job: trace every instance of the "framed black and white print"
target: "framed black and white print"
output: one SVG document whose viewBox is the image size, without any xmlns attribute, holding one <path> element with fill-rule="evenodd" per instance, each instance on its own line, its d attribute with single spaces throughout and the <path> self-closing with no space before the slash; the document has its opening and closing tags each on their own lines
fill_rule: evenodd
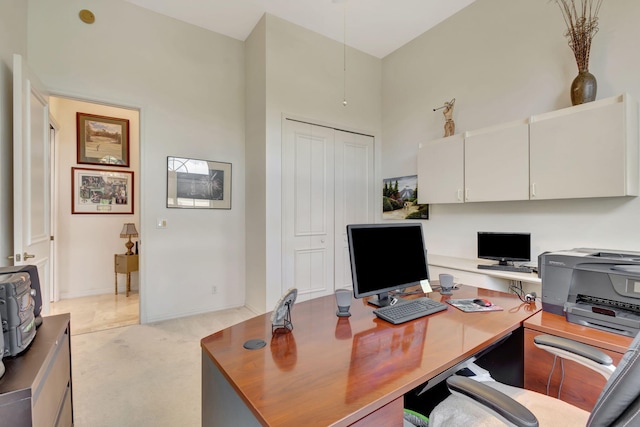
<svg viewBox="0 0 640 427">
<path fill-rule="evenodd" d="M 231 163 L 169 156 L 167 160 L 167 208 L 200 209 L 231 209 Z"/>
</svg>

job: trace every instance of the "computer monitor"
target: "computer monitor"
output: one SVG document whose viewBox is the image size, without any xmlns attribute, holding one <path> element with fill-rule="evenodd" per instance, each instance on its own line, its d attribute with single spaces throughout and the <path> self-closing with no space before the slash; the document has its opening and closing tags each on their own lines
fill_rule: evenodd
<svg viewBox="0 0 640 427">
<path fill-rule="evenodd" d="M 418 223 L 391 223 L 387 224 L 352 224 L 347 226 L 347 232 L 353 285 L 354 297 L 359 298 L 376 295 L 368 301 L 371 305 L 382 306 L 391 304 L 388 292 L 418 284 L 423 280 L 429 278 L 427 256 L 423 240 L 422 225 Z"/>
<path fill-rule="evenodd" d="M 530 247 L 531 237 L 530 233 L 515 233 L 493 232 L 477 232 L 477 258 L 500 261 L 498 265 L 509 265 L 509 262 L 518 261 L 530 261 Z"/>
</svg>

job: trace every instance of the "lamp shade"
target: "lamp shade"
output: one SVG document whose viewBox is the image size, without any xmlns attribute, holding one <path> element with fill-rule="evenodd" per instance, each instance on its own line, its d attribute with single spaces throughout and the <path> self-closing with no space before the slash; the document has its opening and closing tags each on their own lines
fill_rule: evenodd
<svg viewBox="0 0 640 427">
<path fill-rule="evenodd" d="M 121 238 L 133 237 L 137 237 L 138 236 L 138 232 L 137 231 L 134 223 L 125 223 L 121 232 L 120 235 Z"/>
</svg>

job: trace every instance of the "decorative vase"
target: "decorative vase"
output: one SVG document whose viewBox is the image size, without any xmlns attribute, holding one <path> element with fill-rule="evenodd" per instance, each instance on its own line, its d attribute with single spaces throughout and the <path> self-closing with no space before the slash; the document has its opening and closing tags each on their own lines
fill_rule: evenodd
<svg viewBox="0 0 640 427">
<path fill-rule="evenodd" d="M 572 105 L 578 105 L 596 100 L 597 84 L 596 78 L 587 70 L 584 71 L 580 71 L 577 77 L 573 81 L 571 87 L 571 97 Z"/>
</svg>

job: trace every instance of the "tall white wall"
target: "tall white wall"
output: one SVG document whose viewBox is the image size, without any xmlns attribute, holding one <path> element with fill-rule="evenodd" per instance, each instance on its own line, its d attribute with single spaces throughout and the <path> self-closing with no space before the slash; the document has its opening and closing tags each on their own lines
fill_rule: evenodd
<svg viewBox="0 0 640 427">
<path fill-rule="evenodd" d="M 270 311 L 282 293 L 282 243 L 282 188 L 281 163 L 282 117 L 287 114 L 324 124 L 329 124 L 348 130 L 360 131 L 376 137 L 376 148 L 379 154 L 381 126 L 381 60 L 354 49 L 347 49 L 347 67 L 346 82 L 348 107 L 343 107 L 343 45 L 337 42 L 272 15 L 266 15 L 266 187 L 267 191 L 265 224 L 266 234 L 266 309 Z"/>
<path fill-rule="evenodd" d="M 262 312 L 267 311 L 266 302 L 266 209 L 267 192 L 266 181 L 266 88 L 266 16 L 263 16 L 254 28 L 252 32 L 245 42 L 245 66 L 246 124 L 245 133 L 246 159 L 246 233 L 247 237 L 246 254 L 247 269 L 246 274 L 246 292 L 245 305 L 256 312 Z"/>
<path fill-rule="evenodd" d="M 119 0 L 96 0 L 70 1 L 30 0 L 28 9 L 29 25 L 28 50 L 30 64 L 46 86 L 57 94 L 140 109 L 140 203 L 141 321 L 146 322 L 244 305 L 245 260 L 244 143 L 244 67 L 242 42 L 160 15 Z M 167 156 L 180 156 L 232 163 L 232 210 L 199 210 L 167 209 L 166 204 Z M 78 11 L 83 8 L 91 9 L 97 18 L 95 24 L 87 25 L 78 20 Z M 156 219 L 167 219 L 167 229 L 156 228 Z M 111 269 L 113 260 L 112 255 L 103 261 Z"/>
<path fill-rule="evenodd" d="M 577 72 L 573 55 L 564 37 L 565 27 L 559 9 L 553 2 L 522 0 L 479 0 L 383 59 L 383 174 L 388 177 L 415 174 L 418 143 L 443 136 L 444 121 L 441 110 L 433 113 L 432 109 L 455 97 L 454 119 L 457 133 L 480 128 L 570 106 L 569 87 Z M 597 199 L 454 204 L 430 206 L 430 220 L 423 222 L 427 245 L 431 253 L 476 258 L 476 231 L 528 231 L 532 233 L 532 252 L 534 256 L 543 251 L 583 247 L 640 250 L 640 229 L 637 224 L 640 213 L 640 198 L 605 198 Z M 634 0 L 618 0 L 614 2 L 604 2 L 600 11 L 599 30 L 593 41 L 590 70 L 598 78 L 598 100 L 625 92 L 640 100 L 640 56 L 635 53 L 640 35 L 640 3 Z"/>
<path fill-rule="evenodd" d="M 25 57 L 27 48 L 27 4 L 22 0 L 0 0 L 0 267 L 13 265 L 8 257 L 13 254 L 13 181 L 12 177 L 13 151 L 13 124 L 12 101 L 13 83 L 13 54 L 19 54 Z"/>
<path fill-rule="evenodd" d="M 59 127 L 55 149 L 56 158 L 55 173 L 55 200 L 53 205 L 56 226 L 55 233 L 56 254 L 55 271 L 57 288 L 61 299 L 74 298 L 91 295 L 113 293 L 115 277 L 113 259 L 114 254 L 126 253 L 126 239 L 120 238 L 120 232 L 124 223 L 134 223 L 138 230 L 140 225 L 139 216 L 140 197 L 139 150 L 139 115 L 137 110 L 131 110 L 57 97 L 50 97 L 50 110 Z M 72 167 L 133 172 L 133 197 L 134 215 L 112 214 L 108 215 L 90 214 L 72 214 Z M 124 168 L 81 164 L 77 164 L 77 143 L 76 116 L 77 112 L 129 120 L 129 151 L 130 167 Z M 118 292 L 125 292 L 126 275 L 118 274 Z M 133 290 L 138 289 L 138 273 L 132 273 L 131 286 Z"/>
</svg>

